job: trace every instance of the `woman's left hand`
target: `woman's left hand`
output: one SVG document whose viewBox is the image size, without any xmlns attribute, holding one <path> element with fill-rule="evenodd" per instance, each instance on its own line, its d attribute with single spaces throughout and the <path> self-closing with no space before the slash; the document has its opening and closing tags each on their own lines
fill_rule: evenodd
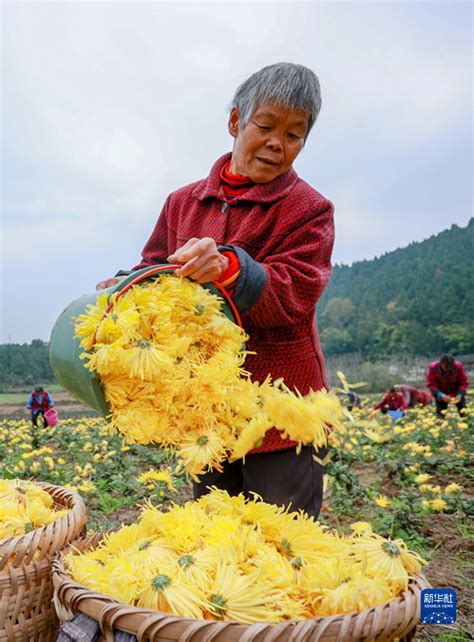
<svg viewBox="0 0 474 642">
<path fill-rule="evenodd" d="M 213 238 L 205 237 L 201 239 L 195 238 L 189 239 L 186 243 L 167 258 L 168 262 L 173 263 L 184 263 L 183 267 L 176 270 L 176 275 L 187 277 L 200 283 L 207 283 L 213 281 L 217 281 L 228 267 L 228 259 L 218 251 L 216 243 Z"/>
</svg>

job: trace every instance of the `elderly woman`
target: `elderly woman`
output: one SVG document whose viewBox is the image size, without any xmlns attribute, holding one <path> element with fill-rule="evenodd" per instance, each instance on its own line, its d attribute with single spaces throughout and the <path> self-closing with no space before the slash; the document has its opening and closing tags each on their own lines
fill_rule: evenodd
<svg viewBox="0 0 474 642">
<path fill-rule="evenodd" d="M 255 353 L 248 356 L 245 365 L 255 381 L 262 381 L 270 374 L 274 380 L 282 376 L 287 385 L 304 393 L 326 387 L 324 363 L 315 323 L 315 306 L 330 278 L 330 261 L 334 237 L 332 204 L 296 174 L 293 165 L 317 118 L 321 104 L 319 80 L 313 71 L 301 65 L 282 63 L 268 66 L 253 74 L 239 86 L 233 100 L 227 128 L 234 140 L 233 151 L 217 159 L 207 178 L 186 186 L 169 195 L 153 232 L 143 251 L 142 260 L 133 270 L 160 263 L 183 263 L 176 273 L 202 283 L 217 281 L 227 288 L 241 314 L 244 327 L 249 336 L 248 350 Z M 206 493 L 208 486 L 215 485 L 233 494 L 255 492 L 268 502 L 304 510 L 315 517 L 319 514 L 322 496 L 323 452 L 315 454 L 311 446 L 304 447 L 297 456 L 294 442 L 283 438 L 278 430 L 270 428 L 261 444 L 244 460 L 226 464 L 223 471 L 207 473 L 194 488 L 195 498 Z M 108 287 L 120 279 L 116 277 L 99 283 L 97 289 Z"/>
</svg>

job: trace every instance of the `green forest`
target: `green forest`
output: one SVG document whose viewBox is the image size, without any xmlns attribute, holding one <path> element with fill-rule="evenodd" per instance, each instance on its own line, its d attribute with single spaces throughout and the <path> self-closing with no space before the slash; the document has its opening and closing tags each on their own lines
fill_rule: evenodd
<svg viewBox="0 0 474 642">
<path fill-rule="evenodd" d="M 443 352 L 465 354 L 474 352 L 474 218 L 463 228 L 454 225 L 449 229 L 420 242 L 416 242 L 375 259 L 357 262 L 349 266 L 335 265 L 331 281 L 317 307 L 317 320 L 322 346 L 327 355 L 358 353 L 366 360 L 376 361 L 395 355 L 435 355 Z"/>
<path fill-rule="evenodd" d="M 447 352 L 457 355 L 474 353 L 474 242 L 474 218 L 464 229 L 454 225 L 449 229 L 422 242 L 416 242 L 375 259 L 357 262 L 350 266 L 335 265 L 331 281 L 318 305 L 317 320 L 323 349 L 328 356 L 357 353 L 365 360 L 377 361 L 396 356 L 429 356 Z M 47 342 L 36 339 L 29 344 L 0 344 L 0 385 L 9 389 L 23 384 L 52 383 L 54 378 L 49 362 Z"/>
<path fill-rule="evenodd" d="M 49 383 L 54 382 L 54 377 L 49 360 L 49 356 L 48 343 L 38 339 L 34 339 L 30 344 L 4 344 L 0 345 L 0 385 L 4 388 L 11 389 L 23 385 L 29 385 Z"/>
</svg>

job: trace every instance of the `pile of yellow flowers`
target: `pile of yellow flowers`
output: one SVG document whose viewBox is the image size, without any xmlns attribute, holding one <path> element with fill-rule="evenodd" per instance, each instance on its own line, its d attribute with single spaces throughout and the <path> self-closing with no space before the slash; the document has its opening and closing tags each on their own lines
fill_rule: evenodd
<svg viewBox="0 0 474 642">
<path fill-rule="evenodd" d="M 317 448 L 327 443 L 327 425 L 335 428 L 341 425 L 342 409 L 336 397 L 323 391 L 313 392 L 303 397 L 290 391 L 282 381 L 255 383 L 243 368 L 245 332 L 223 314 L 221 299 L 193 281 L 168 274 L 132 287 L 120 296 L 114 294 L 109 300 L 106 292 L 76 320 L 75 331 L 80 340 L 87 369 L 98 373 L 110 408 L 112 426 L 131 443 L 156 444 L 176 450 L 187 471 L 194 477 L 212 468 L 219 469 L 224 460 L 241 458 L 259 443 L 268 429 L 274 426 L 299 444 L 313 444 Z"/>
<path fill-rule="evenodd" d="M 294 618 L 307 618 L 354 612 L 383 604 L 401 594 L 407 587 L 410 577 L 426 563 L 418 554 L 408 550 L 402 540 L 387 540 L 373 533 L 369 524 L 364 522 L 353 523 L 351 536 L 343 536 L 322 526 L 303 512 L 291 513 L 257 499 L 247 500 L 241 495 L 232 498 L 226 491 L 215 489 L 197 501 L 174 507 L 167 513 L 150 506 L 144 509 L 138 522 L 107 536 L 97 548 L 83 554 L 73 551 L 66 556 L 67 571 L 81 585 L 130 605 L 198 619 L 234 620 L 249 623 L 260 621 L 276 622 Z"/>
<path fill-rule="evenodd" d="M 55 510 L 52 497 L 38 485 L 32 482 L 22 482 L 18 480 L 0 480 L 0 540 L 10 537 L 22 535 L 36 528 L 49 524 L 65 514 L 69 509 Z"/>
</svg>

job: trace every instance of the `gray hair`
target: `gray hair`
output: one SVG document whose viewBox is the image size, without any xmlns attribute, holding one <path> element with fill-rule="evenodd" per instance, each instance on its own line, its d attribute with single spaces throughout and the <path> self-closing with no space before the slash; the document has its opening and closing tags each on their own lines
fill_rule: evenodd
<svg viewBox="0 0 474 642">
<path fill-rule="evenodd" d="M 238 87 L 232 101 L 231 107 L 238 107 L 241 127 L 245 127 L 252 115 L 260 104 L 273 102 L 292 109 L 300 109 L 306 112 L 308 120 L 308 135 L 317 118 L 321 108 L 321 93 L 319 80 L 314 72 L 303 65 L 291 63 L 278 63 L 264 67 L 253 74 Z"/>
</svg>

